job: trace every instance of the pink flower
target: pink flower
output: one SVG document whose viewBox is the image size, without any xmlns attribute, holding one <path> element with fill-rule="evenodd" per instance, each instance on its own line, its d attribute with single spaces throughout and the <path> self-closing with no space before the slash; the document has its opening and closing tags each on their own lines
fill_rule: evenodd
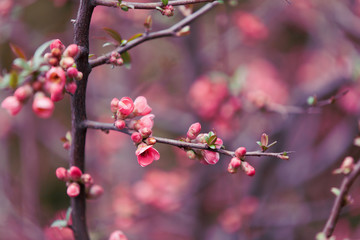
<svg viewBox="0 0 360 240">
<path fill-rule="evenodd" d="M 35 96 L 32 106 L 32 108 L 36 115 L 37 115 L 42 118 L 49 118 L 52 114 L 54 110 L 54 104 L 52 100 L 51 102 L 51 99 L 45 96 L 42 92 L 38 92 Z"/>
<path fill-rule="evenodd" d="M 80 185 L 78 183 L 74 182 L 73 182 L 67 187 L 67 195 L 70 197 L 75 197 L 79 195 L 80 193 Z"/>
<path fill-rule="evenodd" d="M 139 164 L 143 167 L 144 167 L 150 164 L 155 160 L 158 160 L 160 157 L 160 155 L 158 151 L 151 145 L 149 146 L 145 144 L 139 144 L 139 145 L 135 153 L 137 157 Z"/>
<path fill-rule="evenodd" d="M 72 44 L 68 46 L 65 50 L 63 55 L 66 57 L 71 57 L 73 58 L 78 54 L 79 50 L 78 46 L 76 44 Z"/>
<path fill-rule="evenodd" d="M 70 178 L 74 181 L 76 181 L 80 180 L 82 175 L 82 171 L 77 167 L 76 166 L 72 166 L 69 170 L 69 174 Z"/>
<path fill-rule="evenodd" d="M 68 181 L 69 175 L 68 177 L 68 172 L 64 167 L 60 167 L 56 169 L 56 177 L 60 180 L 64 181 Z"/>
<path fill-rule="evenodd" d="M 62 100 L 64 97 L 64 86 L 62 86 L 57 84 L 53 84 L 50 89 L 50 93 L 51 95 L 50 97 L 53 102 L 56 102 Z"/>
<path fill-rule="evenodd" d="M 27 84 L 22 86 L 18 87 L 14 93 L 14 95 L 19 101 L 23 101 L 30 97 L 33 92 L 33 90 L 31 86 Z"/>
<path fill-rule="evenodd" d="M 142 140 L 142 135 L 138 132 L 134 132 L 133 134 L 132 132 L 131 138 L 134 143 L 140 143 Z"/>
<path fill-rule="evenodd" d="M 249 176 L 254 176 L 255 174 L 255 168 L 248 163 L 249 162 L 242 161 L 241 163 L 241 167 L 244 172 Z"/>
<path fill-rule="evenodd" d="M 154 114 L 148 114 L 148 115 L 141 117 L 135 125 L 135 127 L 137 130 L 145 128 L 147 128 L 151 130 L 154 124 L 154 120 L 153 120 L 155 116 Z"/>
<path fill-rule="evenodd" d="M 134 108 L 134 104 L 131 98 L 129 97 L 124 97 L 119 101 L 118 106 L 118 115 L 120 115 L 119 118 L 123 118 L 127 116 L 133 112 Z"/>
<path fill-rule="evenodd" d="M 55 48 L 57 48 L 61 50 L 64 50 L 65 48 L 65 47 L 59 39 L 54 40 L 50 45 L 50 48 L 51 50 Z"/>
<path fill-rule="evenodd" d="M 118 105 L 120 100 L 117 98 L 113 98 L 110 104 L 111 108 L 111 111 L 114 113 L 116 113 L 118 109 Z"/>
<path fill-rule="evenodd" d="M 233 157 L 230 162 L 231 167 L 235 169 L 238 169 L 241 165 L 241 160 L 239 158 L 235 157 Z"/>
<path fill-rule="evenodd" d="M 136 98 L 134 102 L 134 113 L 137 117 L 138 115 L 143 116 L 148 114 L 151 113 L 152 109 L 147 103 L 146 97 L 140 96 Z"/>
<path fill-rule="evenodd" d="M 200 132 L 201 130 L 201 126 L 199 122 L 197 122 L 193 124 L 189 127 L 189 129 L 187 133 L 187 137 L 192 140 L 193 139 L 195 139 Z"/>
<path fill-rule="evenodd" d="M 7 110 L 9 114 L 11 114 L 13 116 L 19 113 L 22 107 L 22 105 L 18 98 L 14 96 L 9 96 L 3 100 L 1 104 L 1 107 Z"/>
<path fill-rule="evenodd" d="M 240 147 L 236 149 L 235 152 L 235 156 L 238 158 L 243 158 L 245 156 L 246 152 L 246 148 L 244 147 Z"/>
<path fill-rule="evenodd" d="M 122 231 L 118 230 L 113 232 L 112 232 L 111 236 L 110 234 L 109 240 L 127 240 L 127 238 Z"/>
<path fill-rule="evenodd" d="M 264 24 L 263 24 L 259 18 L 254 15 L 253 15 L 249 13 L 243 12 L 238 15 L 237 22 L 238 27 L 243 33 L 246 38 L 254 40 L 261 40 L 267 38 L 268 34 L 268 30 Z"/>
<path fill-rule="evenodd" d="M 126 124 L 124 120 L 116 120 L 115 123 L 114 122 L 116 128 L 120 130 L 126 127 Z"/>
<path fill-rule="evenodd" d="M 78 70 L 74 67 L 69 67 L 66 71 L 68 77 L 71 78 L 76 78 L 78 74 Z"/>
<path fill-rule="evenodd" d="M 65 88 L 69 93 L 74 94 L 77 88 L 77 86 L 75 82 L 69 82 L 71 83 L 67 83 L 65 86 Z"/>
<path fill-rule="evenodd" d="M 219 160 L 220 156 L 218 152 L 211 151 L 207 150 L 203 150 L 202 153 L 203 156 L 205 161 L 207 162 L 205 163 L 212 164 L 216 164 Z"/>
<path fill-rule="evenodd" d="M 80 177 L 82 184 L 83 182 L 86 188 L 87 188 L 93 185 L 94 183 L 93 179 L 91 175 L 87 173 L 85 173 L 81 175 L 81 179 Z"/>
<path fill-rule="evenodd" d="M 73 66 L 75 62 L 75 60 L 71 57 L 63 57 L 60 61 L 60 65 L 62 68 L 67 69 Z"/>
<path fill-rule="evenodd" d="M 59 92 L 62 91 L 65 85 L 66 81 L 66 76 L 64 70 L 60 67 L 53 67 L 46 73 L 45 80 L 45 88 L 50 94 L 59 95 Z"/>
<path fill-rule="evenodd" d="M 99 197 L 103 194 L 104 190 L 100 185 L 94 184 L 96 185 L 92 185 L 89 189 L 89 193 L 88 191 L 87 197 L 91 199 L 95 199 Z"/>
</svg>

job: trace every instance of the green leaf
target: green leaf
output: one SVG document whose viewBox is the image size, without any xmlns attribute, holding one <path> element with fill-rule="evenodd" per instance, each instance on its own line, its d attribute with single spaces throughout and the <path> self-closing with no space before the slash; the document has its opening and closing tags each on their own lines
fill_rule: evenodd
<svg viewBox="0 0 360 240">
<path fill-rule="evenodd" d="M 125 46 L 126 45 L 128 41 L 126 40 L 122 40 L 120 46 Z"/>
<path fill-rule="evenodd" d="M 256 141 L 257 144 L 261 147 L 262 147 L 262 145 L 260 141 Z"/>
<path fill-rule="evenodd" d="M 37 49 L 34 54 L 33 59 L 33 68 L 37 69 L 44 61 L 44 59 L 42 55 L 45 50 L 49 47 L 54 40 L 51 40 L 44 43 L 39 47 Z"/>
<path fill-rule="evenodd" d="M 69 222 L 71 215 L 72 209 L 70 206 L 67 210 L 66 215 L 66 221 Z M 71 133 L 69 131 L 66 133 Z M 71 139 L 71 136 L 70 137 Z"/>
<path fill-rule="evenodd" d="M 17 58 L 13 61 L 13 65 L 14 65 L 21 69 L 29 70 L 31 69 L 28 63 L 25 59 L 21 58 Z"/>
<path fill-rule="evenodd" d="M 215 135 L 213 135 L 209 137 L 208 142 L 207 142 L 209 146 L 212 145 L 214 145 L 217 139 L 217 136 Z"/>
<path fill-rule="evenodd" d="M 15 55 L 16 56 L 22 59 L 26 59 L 26 56 L 23 50 L 24 49 L 22 49 L 18 46 L 12 43 L 9 44 L 12 51 Z"/>
<path fill-rule="evenodd" d="M 68 226 L 67 221 L 68 220 L 55 220 L 51 225 L 50 227 L 54 227 L 63 228 Z"/>
<path fill-rule="evenodd" d="M 163 6 L 169 5 L 168 4 L 168 0 L 162 0 L 162 2 Z"/>
<path fill-rule="evenodd" d="M 210 148 L 215 150 L 216 148 L 216 146 L 214 145 L 209 145 L 209 149 Z"/>
<path fill-rule="evenodd" d="M 124 66 L 128 69 L 132 68 L 131 67 L 131 59 L 130 55 L 127 51 L 122 53 L 121 52 L 121 56 L 124 62 Z"/>
<path fill-rule="evenodd" d="M 111 37 L 120 44 L 121 44 L 122 40 L 122 38 L 120 34 L 115 30 L 110 28 L 104 27 L 103 30 Z"/>
<path fill-rule="evenodd" d="M 88 58 L 90 59 L 91 58 L 95 56 L 95 54 L 89 54 Z"/>
<path fill-rule="evenodd" d="M 266 147 L 269 148 L 277 143 L 277 141 L 275 141 L 273 142 Z"/>
<path fill-rule="evenodd" d="M 141 37 L 142 36 L 144 35 L 141 33 L 137 33 L 139 34 L 136 34 L 129 38 L 127 42 L 129 42 L 136 39 L 137 38 Z"/>
<path fill-rule="evenodd" d="M 107 42 L 103 44 L 102 47 L 113 46 L 114 44 L 110 42 Z"/>
<path fill-rule="evenodd" d="M 124 11 L 128 11 L 129 9 L 129 7 L 125 5 L 121 5 L 120 8 Z"/>
<path fill-rule="evenodd" d="M 9 75 L 9 86 L 14 89 L 18 86 L 18 74 L 15 72 L 11 72 Z"/>
</svg>

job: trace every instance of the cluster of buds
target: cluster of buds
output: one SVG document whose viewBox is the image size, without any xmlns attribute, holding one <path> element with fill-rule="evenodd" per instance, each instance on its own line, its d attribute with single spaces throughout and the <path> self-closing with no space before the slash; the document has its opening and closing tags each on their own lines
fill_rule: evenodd
<svg viewBox="0 0 360 240">
<path fill-rule="evenodd" d="M 56 171 L 56 175 L 58 179 L 63 181 L 66 182 L 67 188 L 67 195 L 70 197 L 75 197 L 79 195 L 80 193 L 80 184 L 83 184 L 85 187 L 86 198 L 93 199 L 97 198 L 102 195 L 103 191 L 103 188 L 99 185 L 95 184 L 91 175 L 87 173 L 82 173 L 82 172 L 78 167 L 74 166 L 73 166 L 69 168 L 71 169 L 66 169 L 62 167 L 57 168 Z"/>
<path fill-rule="evenodd" d="M 124 64 L 124 62 L 121 56 L 117 51 L 113 51 L 111 54 L 110 58 L 109 59 L 109 63 L 110 63 L 116 66 L 120 66 Z"/>
<path fill-rule="evenodd" d="M 209 146 L 208 147 L 214 150 L 222 148 L 223 144 L 223 141 L 219 138 L 213 132 L 205 133 L 200 133 L 201 129 L 201 126 L 199 122 L 193 124 L 189 127 L 185 141 L 191 143 L 205 143 Z M 206 164 L 215 164 L 219 161 L 220 155 L 218 152 L 209 150 L 200 150 L 190 149 L 188 150 L 187 151 L 187 156 L 191 159 L 198 159 L 201 163 Z"/>
<path fill-rule="evenodd" d="M 170 17 L 174 15 L 174 7 L 171 5 L 167 5 L 162 8 L 158 7 L 157 9 L 162 13 L 160 14 Z"/>
<path fill-rule="evenodd" d="M 129 97 L 124 97 L 120 99 L 114 98 L 111 102 L 111 110 L 114 115 L 115 122 L 114 124 L 116 128 L 120 130 L 126 128 L 133 131 L 131 138 L 133 142 L 137 145 L 137 149 L 135 153 L 137 157 L 139 164 L 144 167 L 152 163 L 154 160 L 158 160 L 160 157 L 159 153 L 153 146 L 156 142 L 155 138 L 151 137 L 152 133 L 152 128 L 154 124 L 154 114 L 150 114 L 152 110 L 148 104 L 146 98 L 142 96 L 138 96 L 134 101 Z"/>
<path fill-rule="evenodd" d="M 246 148 L 244 147 L 240 147 L 236 149 L 234 155 L 236 156 L 232 158 L 228 166 L 228 172 L 233 174 L 237 172 L 239 168 L 245 172 L 248 176 L 252 176 L 255 175 L 255 168 L 248 163 L 249 162 L 244 161 L 246 153 Z"/>
<path fill-rule="evenodd" d="M 40 72 L 36 78 L 27 81 L 16 89 L 13 96 L 6 97 L 1 104 L 1 107 L 7 110 L 13 116 L 19 113 L 23 105 L 30 97 L 34 95 L 34 98 L 32 108 L 36 115 L 42 118 L 47 118 L 52 115 L 54 108 L 54 102 L 59 101 L 64 98 L 65 91 L 71 94 L 75 93 L 77 86 L 75 80 L 79 80 L 82 79 L 83 74 L 76 69 L 74 58 L 78 55 L 79 49 L 77 45 L 73 44 L 69 45 L 66 49 L 59 39 L 53 41 L 50 45 L 51 52 L 44 55 L 45 64 L 42 69 L 46 69 L 46 71 Z M 50 98 L 45 95 L 49 94 Z"/>
</svg>

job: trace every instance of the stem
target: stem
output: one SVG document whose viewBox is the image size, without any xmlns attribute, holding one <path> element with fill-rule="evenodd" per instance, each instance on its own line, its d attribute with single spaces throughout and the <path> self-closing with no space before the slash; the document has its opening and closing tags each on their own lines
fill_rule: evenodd
<svg viewBox="0 0 360 240">
<path fill-rule="evenodd" d="M 146 34 L 142 36 L 131 41 L 124 46 L 119 47 L 115 49 L 118 53 L 122 53 L 129 50 L 138 45 L 146 41 L 158 38 L 165 37 L 176 36 L 176 33 L 183 28 L 202 15 L 210 10 L 215 6 L 219 4 L 218 0 L 207 4 L 197 11 L 188 16 L 179 22 L 170 27 L 170 28 L 155 32 Z M 113 51 L 112 51 L 104 55 L 95 59 L 89 61 L 92 68 L 103 64 L 107 63 Z"/>
<path fill-rule="evenodd" d="M 85 151 L 86 129 L 81 127 L 80 123 L 86 119 L 86 109 L 85 105 L 87 81 L 91 70 L 88 60 L 89 50 L 89 30 L 90 22 L 94 7 L 89 0 L 81 0 L 77 15 L 74 32 L 74 43 L 80 47 L 80 54 L 76 61 L 77 69 L 83 73 L 83 79 L 77 82 L 77 89 L 75 93 L 71 98 L 72 133 L 72 142 L 70 150 L 70 165 L 79 167 L 83 172 L 85 169 Z M 85 189 L 83 185 L 81 185 L 81 191 L 78 197 L 71 198 L 72 216 L 73 227 L 75 239 L 88 240 L 89 236 L 86 223 L 86 206 Z"/>
<path fill-rule="evenodd" d="M 155 138 L 157 143 L 161 143 L 176 146 L 181 148 L 198 149 L 213 151 L 218 152 L 222 154 L 234 157 L 235 155 L 234 151 L 231 151 L 223 149 L 210 149 L 206 143 L 195 143 L 187 142 L 171 139 L 160 137 L 152 136 L 150 137 Z M 104 123 L 88 120 L 82 121 L 82 126 L 85 128 L 89 128 L 101 130 L 106 131 L 106 132 L 110 130 L 121 132 L 130 135 L 134 132 L 133 130 L 125 129 L 118 130 L 112 123 Z M 279 158 L 283 160 L 285 152 L 276 153 L 256 151 L 247 152 L 245 156 L 258 156 L 256 157 L 265 156 L 270 156 Z"/>
<path fill-rule="evenodd" d="M 350 188 L 355 180 L 360 174 L 360 161 L 358 161 L 355 166 L 352 172 L 343 179 L 340 189 L 340 193 L 336 198 L 329 217 L 325 226 L 323 230 L 323 232 L 328 239 L 332 234 L 335 228 L 335 226 L 340 214 L 341 208 L 345 206 L 345 198 L 348 193 L 350 189 Z"/>
<path fill-rule="evenodd" d="M 134 2 L 122 1 L 121 4 L 126 6 L 130 6 L 134 8 L 135 9 L 148 9 L 148 10 L 152 9 L 156 9 L 156 7 L 161 7 L 163 6 L 162 2 L 152 3 L 140 3 Z M 173 6 L 184 5 L 200 3 L 208 2 L 212 2 L 215 0 L 175 0 L 173 1 L 169 1 L 168 4 Z M 98 5 L 118 8 L 120 3 L 116 0 L 94 0 L 94 5 Z"/>
</svg>

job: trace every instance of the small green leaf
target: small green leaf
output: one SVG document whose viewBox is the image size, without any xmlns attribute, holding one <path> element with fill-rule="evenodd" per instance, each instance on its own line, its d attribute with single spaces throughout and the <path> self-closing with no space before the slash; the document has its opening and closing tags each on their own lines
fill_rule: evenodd
<svg viewBox="0 0 360 240">
<path fill-rule="evenodd" d="M 126 45 L 128 41 L 126 40 L 122 40 L 120 46 L 125 46 Z"/>
<path fill-rule="evenodd" d="M 31 69 L 27 61 L 22 58 L 17 58 L 13 61 L 13 65 L 14 65 L 21 69 L 29 70 Z"/>
<path fill-rule="evenodd" d="M 89 54 L 88 58 L 90 59 L 91 58 L 95 56 L 95 54 Z"/>
<path fill-rule="evenodd" d="M 209 145 L 209 149 L 210 148 L 215 150 L 216 148 L 216 146 L 214 145 Z"/>
<path fill-rule="evenodd" d="M 51 40 L 44 43 L 39 47 L 37 49 L 34 54 L 33 59 L 33 68 L 37 69 L 44 61 L 44 58 L 42 56 L 43 52 L 47 49 L 54 40 Z"/>
<path fill-rule="evenodd" d="M 120 8 L 124 11 L 128 11 L 129 9 L 129 7 L 125 5 L 121 5 Z"/>
<path fill-rule="evenodd" d="M 113 46 L 114 46 L 114 44 L 110 42 L 107 42 L 103 44 L 102 47 Z"/>
<path fill-rule="evenodd" d="M 137 38 L 141 37 L 142 36 L 144 35 L 141 33 L 137 33 L 139 34 L 136 34 L 129 38 L 127 42 L 129 42 L 136 39 Z"/>
<path fill-rule="evenodd" d="M 71 215 L 72 209 L 70 206 L 67 210 L 66 215 L 66 219 L 64 219 L 68 222 L 69 222 Z M 67 134 L 70 133 L 68 130 Z M 70 138 L 71 140 L 71 135 Z"/>
<path fill-rule="evenodd" d="M 340 194 L 340 189 L 333 187 L 332 186 L 331 191 L 335 196 L 339 196 Z"/>
<path fill-rule="evenodd" d="M 316 106 L 317 102 L 317 97 L 315 96 L 311 96 L 307 98 L 307 104 L 310 106 Z"/>
<path fill-rule="evenodd" d="M 9 75 L 9 86 L 14 89 L 18 86 L 18 74 L 15 72 L 11 72 Z"/>
<path fill-rule="evenodd" d="M 214 145 L 217 139 L 217 136 L 215 135 L 213 135 L 209 137 L 208 142 L 207 142 L 209 146 L 212 145 Z"/>
<path fill-rule="evenodd" d="M 40 66 L 38 69 L 39 72 L 45 72 L 49 70 L 50 68 L 50 66 L 46 65 L 42 65 L 44 66 Z"/>
<path fill-rule="evenodd" d="M 24 53 L 23 49 L 22 49 L 18 46 L 12 43 L 9 44 L 12 51 L 17 57 L 22 59 L 26 59 L 25 53 Z"/>
<path fill-rule="evenodd" d="M 68 226 L 67 221 L 68 220 L 55 220 L 51 225 L 51 227 L 54 227 L 63 228 Z"/>
<path fill-rule="evenodd" d="M 122 37 L 121 36 L 117 31 L 110 28 L 104 27 L 103 30 L 116 41 L 117 41 L 120 45 L 122 41 Z"/>
<path fill-rule="evenodd" d="M 168 0 L 162 0 L 162 2 L 163 6 L 169 5 L 168 4 Z"/>
<path fill-rule="evenodd" d="M 257 144 L 261 147 L 262 147 L 262 145 L 260 141 L 256 141 Z"/>
<path fill-rule="evenodd" d="M 121 56 L 124 62 L 124 66 L 128 69 L 132 68 L 131 67 L 131 59 L 130 55 L 127 51 L 122 53 L 121 52 Z"/>
<path fill-rule="evenodd" d="M 277 143 L 277 141 L 274 141 L 274 142 L 268 145 L 267 147 L 269 148 Z"/>
</svg>

